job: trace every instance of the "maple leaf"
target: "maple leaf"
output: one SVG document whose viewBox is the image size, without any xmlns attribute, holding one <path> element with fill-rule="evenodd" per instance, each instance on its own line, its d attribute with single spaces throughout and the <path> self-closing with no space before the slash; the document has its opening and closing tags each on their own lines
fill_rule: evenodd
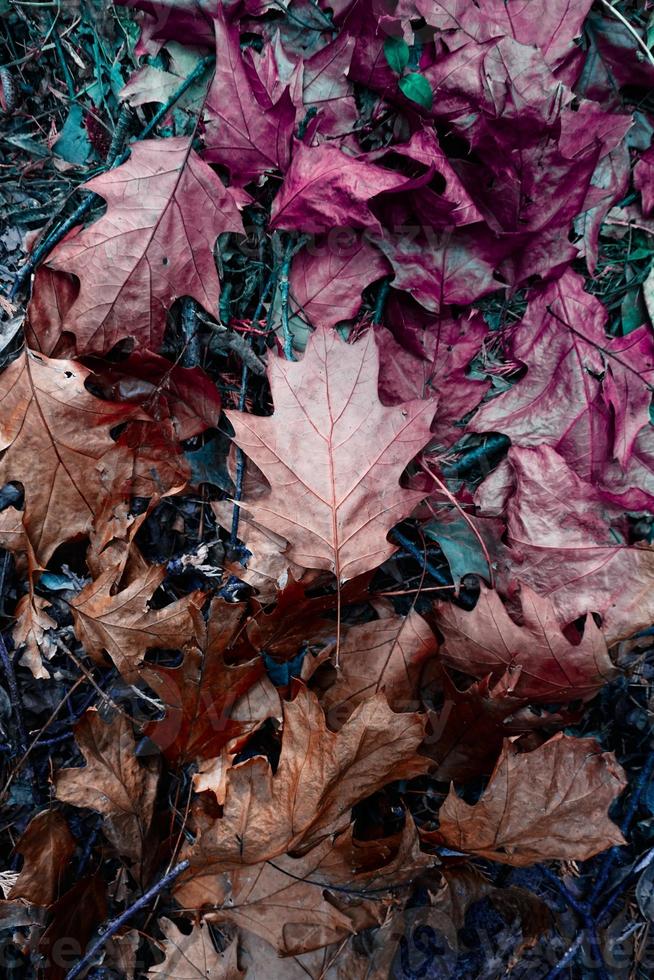
<svg viewBox="0 0 654 980">
<path fill-rule="evenodd" d="M 350 715 L 356 706 L 379 692 L 384 691 L 391 709 L 397 712 L 414 710 L 420 707 L 418 695 L 420 677 L 426 662 L 436 654 L 438 644 L 428 624 L 412 609 L 406 617 L 393 616 L 392 608 L 380 605 L 381 618 L 370 622 L 349 627 L 345 638 L 340 647 L 340 667 L 336 680 L 327 690 L 321 700 L 328 722 L 332 728 L 339 727 Z"/>
<path fill-rule="evenodd" d="M 146 733 L 162 750 L 169 761 L 179 763 L 212 758 L 234 737 L 251 731 L 267 717 L 279 713 L 279 701 L 270 682 L 265 679 L 261 657 L 231 666 L 225 663 L 224 654 L 244 624 L 243 606 L 213 599 L 206 624 L 200 610 L 191 604 L 187 608 L 197 646 L 191 644 L 190 634 L 185 638 L 187 649 L 182 664 L 176 668 L 149 665 L 140 672 L 166 708 L 166 718 L 147 724 Z M 239 718 L 236 708 L 240 699 L 250 692 L 253 710 L 245 719 Z M 258 688 L 259 697 L 255 699 L 254 688 Z"/>
<path fill-rule="evenodd" d="M 89 709 L 75 727 L 75 737 L 86 761 L 84 767 L 63 769 L 56 775 L 55 792 L 57 799 L 75 806 L 93 809 L 102 814 L 105 834 L 120 855 L 135 863 L 143 860 L 145 844 L 152 819 L 158 781 L 158 773 L 152 763 L 149 768 L 141 765 L 134 754 L 135 742 L 130 721 L 122 714 L 117 715 L 110 724 L 106 724 L 95 709 Z"/>
<path fill-rule="evenodd" d="M 203 880 L 232 865 L 255 864 L 286 852 L 308 847 L 348 825 L 353 805 L 395 779 L 409 778 L 427 771 L 429 761 L 416 753 L 424 734 L 424 720 L 417 714 L 396 714 L 390 710 L 382 693 L 360 704 L 338 733 L 331 732 L 315 696 L 300 685 L 295 700 L 283 704 L 284 722 L 280 760 L 274 776 L 266 758 L 254 757 L 228 770 L 224 817 L 204 826 L 199 839 L 189 851 L 191 866 L 186 875 L 201 890 Z"/>
<path fill-rule="evenodd" d="M 86 390 L 85 383 L 90 371 L 73 361 L 54 360 L 26 350 L 22 355 L 10 364 L 0 378 L 0 404 L 3 410 L 0 425 L 0 448 L 5 450 L 0 466 L 1 484 L 15 480 L 23 485 L 25 494 L 24 527 L 38 564 L 45 564 L 60 543 L 88 532 L 103 488 L 100 464 L 113 465 L 109 458 L 117 449 L 110 433 L 111 428 L 136 417 L 137 411 L 134 407 L 99 400 Z"/>
<path fill-rule="evenodd" d="M 533 751 L 522 753 L 508 740 L 479 803 L 471 806 L 458 797 L 453 787 L 439 812 L 439 830 L 422 837 L 438 839 L 448 846 L 482 857 L 519 867 L 545 860 L 585 860 L 613 845 L 626 843 L 617 826 L 609 820 L 606 811 L 625 786 L 624 774 L 612 753 L 602 753 L 596 741 L 558 734 Z"/>
<path fill-rule="evenodd" d="M 16 851 L 23 856 L 24 862 L 20 873 L 8 896 L 10 902 L 18 899 L 42 906 L 49 906 L 60 896 L 62 885 L 70 866 L 76 843 L 63 816 L 55 810 L 47 810 L 39 813 L 32 818 L 16 845 Z"/>
<path fill-rule="evenodd" d="M 244 233 L 239 208 L 247 198 L 226 188 L 212 170 L 195 154 L 187 137 L 144 141 L 135 144 L 126 163 L 91 180 L 85 187 L 106 199 L 108 206 L 105 215 L 71 239 L 61 242 L 48 258 L 48 266 L 75 274 L 80 280 L 80 292 L 64 318 L 64 329 L 75 333 L 78 352 L 104 354 L 125 337 L 134 337 L 141 346 L 155 351 L 161 346 L 167 312 L 177 297 L 190 296 L 211 312 L 217 308 L 220 291 L 213 250 L 218 235 L 228 231 Z"/>
<path fill-rule="evenodd" d="M 221 953 L 217 952 L 211 938 L 209 927 L 203 922 L 196 924 L 188 935 L 182 933 L 172 921 L 161 917 L 159 924 L 166 938 L 164 946 L 165 958 L 163 962 L 150 968 L 147 976 L 163 976 L 168 980 L 238 980 L 245 975 L 237 966 L 237 945 L 235 940 L 231 941 Z"/>
<path fill-rule="evenodd" d="M 273 487 L 267 499 L 246 506 L 256 521 L 290 541 L 289 558 L 303 567 L 333 570 L 339 582 L 352 578 L 380 564 L 396 550 L 385 538 L 391 526 L 409 514 L 423 494 L 400 488 L 398 481 L 404 468 L 429 439 L 429 424 L 434 410 L 428 403 L 416 401 L 385 409 L 377 398 L 378 353 L 372 333 L 353 345 L 343 344 L 335 333 L 320 329 L 313 335 L 302 362 L 292 363 L 275 357 L 267 368 L 276 412 L 265 419 L 231 411 L 227 413 L 235 429 L 235 442 L 259 467 Z M 297 445 L 304 447 L 301 456 L 297 452 Z"/>
<path fill-rule="evenodd" d="M 259 177 L 268 171 L 287 170 L 290 158 L 290 145 L 295 119 L 295 110 L 287 88 L 274 105 L 262 105 L 245 69 L 240 49 L 238 29 L 228 25 L 222 4 L 217 4 L 214 16 L 216 47 L 216 70 L 206 101 L 205 160 L 222 165 L 229 170 L 233 183 L 242 186 Z"/>
<path fill-rule="evenodd" d="M 370 211 L 369 202 L 374 196 L 402 187 L 406 182 L 406 177 L 378 166 L 365 159 L 350 156 L 336 146 L 324 143 L 311 148 L 302 143 L 295 143 L 292 160 L 281 188 L 275 197 L 270 222 L 272 228 L 317 233 L 328 232 L 335 227 L 371 229 L 379 233 L 381 228 L 378 218 Z"/>
<path fill-rule="evenodd" d="M 473 610 L 465 611 L 449 603 L 435 603 L 436 623 L 445 640 L 440 655 L 445 662 L 456 669 L 480 678 L 492 674 L 496 679 L 507 670 L 520 670 L 513 691 L 514 696 L 529 701 L 559 702 L 592 697 L 614 674 L 604 637 L 591 616 L 587 616 L 581 641 L 576 646 L 565 637 L 551 600 L 540 596 L 523 584 L 520 594 L 521 626 L 511 619 L 497 592 L 480 583 L 481 594 Z"/>
<path fill-rule="evenodd" d="M 166 575 L 166 566 L 151 566 L 114 594 L 112 589 L 116 581 L 116 568 L 109 568 L 81 591 L 71 604 L 76 633 L 87 654 L 100 663 L 104 662 L 103 652 L 107 652 L 123 676 L 132 678 L 149 648 L 175 649 L 184 647 L 194 632 L 193 607 L 204 598 L 201 593 L 190 594 L 160 609 L 150 609 L 148 603 Z"/>
<path fill-rule="evenodd" d="M 363 290 L 376 280 L 386 275 L 390 269 L 383 255 L 363 238 L 353 238 L 348 243 L 332 242 L 327 238 L 313 240 L 311 247 L 305 247 L 293 259 L 289 276 L 291 309 L 304 317 L 314 326 L 331 327 L 356 315 L 361 305 Z"/>
<path fill-rule="evenodd" d="M 550 599 L 561 623 L 569 623 L 585 613 L 598 612 L 602 617 L 602 630 L 609 646 L 650 625 L 654 615 L 651 581 L 654 570 L 654 549 L 645 545 L 627 545 L 611 524 L 616 512 L 603 505 L 600 492 L 577 477 L 554 450 L 543 447 L 539 449 L 510 449 L 507 466 L 512 478 L 507 489 L 507 543 L 510 549 L 509 577 L 518 577 L 540 595 Z"/>
<path fill-rule="evenodd" d="M 26 310 L 25 327 L 25 336 L 28 347 L 49 356 L 55 355 L 61 357 L 74 356 L 74 337 L 67 344 L 63 326 L 67 315 L 79 292 L 79 285 L 72 276 L 67 273 L 56 271 L 42 264 L 35 273 L 31 297 Z"/>
</svg>

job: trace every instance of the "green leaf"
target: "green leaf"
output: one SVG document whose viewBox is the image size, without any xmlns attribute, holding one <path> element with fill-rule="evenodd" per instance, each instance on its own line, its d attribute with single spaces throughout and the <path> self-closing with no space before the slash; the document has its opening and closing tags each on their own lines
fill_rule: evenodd
<svg viewBox="0 0 654 980">
<path fill-rule="evenodd" d="M 431 109 L 433 101 L 433 94 L 429 83 L 425 77 L 418 73 L 411 73 L 401 78 L 398 83 L 400 89 L 407 98 L 427 109 Z"/>
<path fill-rule="evenodd" d="M 384 41 L 384 53 L 389 67 L 398 75 L 402 73 L 408 64 L 410 52 L 409 47 L 402 38 L 390 36 Z"/>
</svg>

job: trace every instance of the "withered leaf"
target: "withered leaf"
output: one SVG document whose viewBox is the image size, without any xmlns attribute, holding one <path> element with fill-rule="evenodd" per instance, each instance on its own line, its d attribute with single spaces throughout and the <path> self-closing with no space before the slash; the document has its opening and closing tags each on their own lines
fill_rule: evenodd
<svg viewBox="0 0 654 980">
<path fill-rule="evenodd" d="M 206 624 L 200 611 L 191 604 L 188 609 L 197 646 L 189 644 L 181 666 L 175 669 L 149 664 L 141 674 L 165 706 L 166 714 L 162 720 L 151 723 L 146 727 L 146 733 L 162 750 L 168 760 L 176 763 L 214 758 L 231 739 L 253 729 L 271 714 L 278 714 L 279 701 L 272 685 L 265 676 L 262 659 L 257 657 L 241 664 L 227 665 L 223 656 L 244 622 L 243 606 L 213 599 Z M 254 710 L 244 715 L 236 710 L 239 700 L 248 693 L 252 695 L 251 705 Z"/>
<path fill-rule="evenodd" d="M 167 980 L 226 980 L 239 980 L 244 975 L 237 965 L 237 940 L 232 940 L 224 951 L 219 953 L 213 944 L 208 926 L 203 923 L 196 924 L 188 935 L 181 932 L 171 920 L 162 918 L 159 923 L 166 937 L 164 946 L 165 960 L 161 963 L 150 968 L 148 976 L 162 976 Z"/>
<path fill-rule="evenodd" d="M 425 620 L 412 609 L 406 617 L 395 616 L 387 607 L 380 606 L 381 618 L 367 623 L 350 627 L 340 648 L 340 668 L 336 680 L 327 690 L 321 700 L 330 725 L 335 728 L 344 722 L 356 705 L 383 690 L 392 710 L 397 712 L 417 710 L 420 706 L 418 687 L 421 673 L 426 661 L 436 653 L 438 645 L 435 637 Z"/>
<path fill-rule="evenodd" d="M 76 334 L 78 353 L 106 353 L 122 338 L 134 336 L 142 347 L 156 351 L 161 345 L 167 311 L 177 297 L 188 295 L 208 310 L 216 309 L 220 291 L 212 248 L 219 233 L 244 231 L 238 208 L 248 196 L 235 196 L 191 148 L 191 139 L 181 137 L 164 140 L 146 140 L 133 145 L 129 159 L 123 165 L 96 177 L 84 186 L 107 200 L 107 214 L 72 238 L 59 244 L 47 261 L 52 268 L 78 275 L 81 291 L 64 317 L 64 329 Z"/>
<path fill-rule="evenodd" d="M 105 835 L 121 856 L 135 863 L 140 861 L 151 822 L 158 781 L 158 773 L 153 763 L 147 768 L 140 764 L 135 755 L 135 741 L 130 722 L 121 714 L 116 716 L 110 724 L 104 723 L 95 708 L 85 713 L 75 729 L 76 740 L 86 760 L 86 766 L 64 769 L 56 775 L 55 790 L 57 799 L 79 807 L 87 807 L 102 814 Z"/>
<path fill-rule="evenodd" d="M 102 487 L 100 464 L 116 447 L 109 430 L 134 417 L 136 410 L 131 406 L 99 400 L 86 390 L 84 383 L 90 372 L 75 361 L 54 360 L 26 350 L 0 376 L 0 449 L 6 450 L 0 464 L 0 483 L 16 481 L 23 485 L 25 493 L 24 525 L 38 563 L 45 564 L 59 544 L 89 531 Z"/>
<path fill-rule="evenodd" d="M 496 679 L 507 670 L 521 669 L 511 694 L 529 701 L 565 701 L 591 698 L 613 675 L 614 671 L 604 637 L 591 616 L 587 616 L 581 641 L 575 645 L 566 638 L 561 629 L 562 625 L 551 600 L 540 596 L 525 584 L 521 586 L 520 596 L 523 623 L 519 625 L 511 618 L 497 592 L 486 588 L 482 582 L 480 598 L 472 611 L 465 611 L 450 603 L 438 602 L 435 607 L 437 624 L 445 639 L 441 655 L 445 662 L 463 672 L 481 678 L 491 673 Z"/>
<path fill-rule="evenodd" d="M 478 803 L 472 806 L 464 802 L 452 788 L 439 813 L 439 830 L 423 836 L 427 840 L 436 839 L 450 847 L 493 860 L 520 867 L 546 860 L 585 860 L 614 845 L 625 843 L 618 828 L 607 816 L 607 809 L 625 786 L 624 774 L 612 753 L 604 753 L 593 739 L 572 737 L 559 733 L 532 752 L 520 753 L 511 741 L 507 741 L 486 789 Z"/>
<path fill-rule="evenodd" d="M 24 858 L 23 867 L 8 897 L 11 900 L 20 899 L 38 905 L 47 906 L 53 903 L 60 895 L 62 884 L 70 868 L 69 863 L 76 845 L 65 818 L 57 810 L 45 810 L 33 817 L 17 844 L 16 849 Z"/>
<path fill-rule="evenodd" d="M 116 581 L 116 569 L 108 569 L 82 590 L 71 604 L 77 636 L 88 654 L 99 662 L 103 663 L 103 651 L 107 652 L 123 676 L 132 676 L 148 650 L 155 647 L 175 649 L 182 648 L 193 635 L 194 623 L 191 611 L 202 594 L 190 594 L 161 609 L 151 609 L 148 603 L 166 575 L 165 566 L 150 566 L 142 576 L 138 576 L 123 589 L 113 594 L 112 589 Z"/>
<path fill-rule="evenodd" d="M 257 756 L 229 769 L 223 818 L 204 825 L 199 838 L 187 854 L 193 864 L 186 877 L 197 878 L 200 892 L 202 879 L 215 876 L 217 868 L 266 860 L 284 852 L 304 848 L 349 825 L 351 806 L 390 782 L 423 774 L 429 766 L 429 761 L 417 753 L 424 734 L 424 719 L 417 714 L 396 714 L 390 710 L 382 693 L 361 703 L 338 733 L 331 732 L 315 696 L 299 684 L 295 700 L 283 704 L 284 716 L 281 756 L 274 776 L 267 759 Z"/>
</svg>

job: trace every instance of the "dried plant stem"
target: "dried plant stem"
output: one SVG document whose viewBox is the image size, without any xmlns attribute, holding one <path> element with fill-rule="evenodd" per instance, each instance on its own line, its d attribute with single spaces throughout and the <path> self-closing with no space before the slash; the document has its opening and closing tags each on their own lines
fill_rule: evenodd
<svg viewBox="0 0 654 980">
<path fill-rule="evenodd" d="M 117 933 L 126 922 L 135 914 L 150 903 L 149 902 L 163 891 L 184 871 L 191 865 L 187 859 L 180 863 L 149 889 L 135 902 L 116 918 L 107 923 L 96 940 L 92 944 L 82 959 L 68 971 L 64 980 L 73 980 L 83 972 L 87 967 L 91 965 L 96 955 L 110 938 Z"/>
</svg>

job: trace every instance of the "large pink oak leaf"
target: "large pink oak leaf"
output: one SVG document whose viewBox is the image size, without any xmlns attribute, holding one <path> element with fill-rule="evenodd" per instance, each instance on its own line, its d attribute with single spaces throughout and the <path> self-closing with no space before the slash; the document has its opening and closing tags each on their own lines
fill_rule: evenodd
<svg viewBox="0 0 654 980">
<path fill-rule="evenodd" d="M 50 267 L 72 273 L 80 279 L 80 292 L 64 318 L 63 329 L 76 334 L 78 353 L 106 353 L 124 337 L 133 337 L 140 347 L 156 351 L 162 343 L 167 311 L 178 296 L 190 296 L 206 309 L 216 311 L 220 290 L 213 251 L 217 236 L 224 232 L 244 232 L 238 206 L 244 204 L 247 196 L 226 188 L 212 170 L 194 152 L 187 137 L 135 143 L 129 159 L 123 165 L 91 180 L 84 186 L 107 200 L 107 212 L 97 221 L 57 247 L 47 261 Z"/>
<path fill-rule="evenodd" d="M 302 362 L 272 359 L 268 370 L 275 410 L 270 418 L 231 411 L 227 413 L 235 429 L 235 443 L 259 466 L 271 485 L 270 495 L 255 503 L 244 502 L 256 521 L 289 541 L 289 557 L 302 567 L 332 570 L 341 582 L 377 567 L 397 550 L 386 538 L 391 526 L 409 515 L 424 493 L 402 488 L 398 482 L 405 467 L 429 440 L 434 407 L 430 401 L 413 400 L 391 408 L 382 406 L 377 395 L 379 356 L 372 331 L 352 346 L 343 342 L 335 332 L 320 328 L 312 337 Z"/>
</svg>

